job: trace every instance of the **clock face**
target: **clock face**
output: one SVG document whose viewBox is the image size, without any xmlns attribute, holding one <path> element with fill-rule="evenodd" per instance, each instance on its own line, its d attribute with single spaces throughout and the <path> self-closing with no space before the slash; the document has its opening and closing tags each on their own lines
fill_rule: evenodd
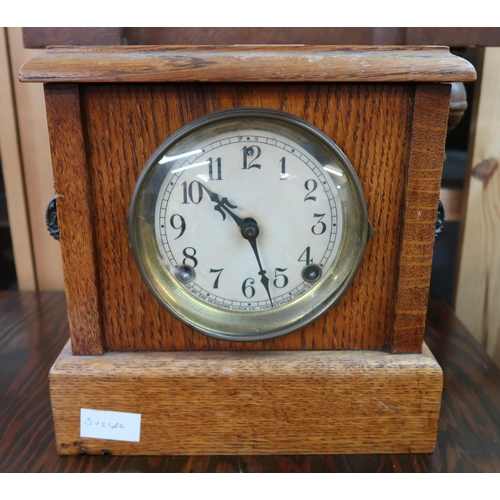
<svg viewBox="0 0 500 500">
<path fill-rule="evenodd" d="M 340 297 L 352 280 L 362 257 L 368 233 L 365 203 L 359 181 L 348 160 L 334 143 L 311 125 L 285 113 L 262 109 L 237 109 L 207 116 L 183 128 L 161 145 L 147 164 L 137 184 L 132 201 L 129 222 L 130 242 L 143 279 L 160 303 L 175 316 L 202 333 L 228 340 L 258 340 L 275 337 L 295 330 L 316 319 Z"/>
<path fill-rule="evenodd" d="M 194 297 L 224 310 L 257 312 L 285 305 L 308 292 L 335 261 L 342 238 L 342 203 L 339 195 L 344 179 L 341 170 L 331 165 L 332 176 L 296 141 L 280 134 L 253 128 L 242 128 L 236 132 L 217 133 L 181 158 L 165 155 L 159 163 L 174 163 L 160 189 L 155 211 L 155 235 L 164 263 Z"/>
</svg>

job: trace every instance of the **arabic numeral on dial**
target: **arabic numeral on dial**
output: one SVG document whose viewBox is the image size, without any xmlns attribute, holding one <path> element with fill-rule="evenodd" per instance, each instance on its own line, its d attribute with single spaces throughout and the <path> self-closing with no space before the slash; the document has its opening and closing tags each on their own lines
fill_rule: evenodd
<svg viewBox="0 0 500 500">
<path fill-rule="evenodd" d="M 196 253 L 196 249 L 192 247 L 187 247 L 183 250 L 183 254 L 185 258 L 183 260 L 183 264 L 186 265 L 190 265 L 190 267 L 194 268 L 198 265 L 198 261 L 195 257 Z M 193 265 L 191 265 L 186 261 L 191 261 Z"/>
<path fill-rule="evenodd" d="M 260 169 L 261 165 L 254 162 L 260 157 L 261 153 L 261 147 L 255 146 L 245 146 L 242 148 L 243 156 L 243 169 L 247 169 L 256 168 Z"/>
<path fill-rule="evenodd" d="M 210 269 L 209 273 L 217 273 L 213 286 L 214 289 L 218 289 L 219 287 L 219 282 L 220 276 L 224 268 L 220 269 Z"/>
<path fill-rule="evenodd" d="M 193 181 L 188 184 L 186 181 L 181 184 L 183 192 L 183 199 L 182 204 L 189 204 L 189 202 L 196 204 L 200 203 L 203 197 L 203 189 L 201 184 L 197 181 Z M 194 188 L 195 184 L 197 187 L 197 189 Z"/>
<path fill-rule="evenodd" d="M 315 235 L 320 235 L 325 233 L 327 227 L 325 223 L 322 220 L 325 215 L 326 214 L 316 214 L 315 212 L 314 216 L 315 218 L 319 218 L 319 219 L 316 224 L 311 227 L 311 232 Z"/>
<path fill-rule="evenodd" d="M 286 172 L 286 160 L 284 156 L 280 161 L 281 167 L 280 181 L 281 180 L 287 180 L 288 176 L 288 175 Z"/>
<path fill-rule="evenodd" d="M 242 285 L 242 292 L 244 296 L 248 299 L 252 298 L 255 294 L 255 289 L 252 285 L 256 284 L 255 283 L 254 279 L 250 278 L 246 278 L 248 279 L 245 279 Z"/>
<path fill-rule="evenodd" d="M 170 220 L 170 224 L 172 228 L 176 230 L 180 230 L 180 231 L 179 235 L 175 238 L 175 240 L 180 238 L 184 233 L 186 228 L 186 224 L 185 220 L 182 216 L 178 214 L 175 214 L 171 216 Z M 175 222 L 178 221 L 178 223 Z"/>
<path fill-rule="evenodd" d="M 311 256 L 310 247 L 308 246 L 300 256 L 298 260 L 298 262 L 305 262 L 307 266 L 308 265 L 313 262 L 313 260 Z"/>
<path fill-rule="evenodd" d="M 277 288 L 283 288 L 287 286 L 289 281 L 288 277 L 284 274 L 281 273 L 283 273 L 288 269 L 286 268 L 282 269 L 280 268 L 276 268 L 275 271 L 275 278 L 273 282 L 274 286 Z M 281 280 L 281 284 L 279 284 L 280 282 Z"/>
<path fill-rule="evenodd" d="M 309 200 L 314 201 L 316 201 L 316 197 L 310 195 L 317 189 L 318 185 L 317 181 L 313 179 L 309 179 L 305 182 L 304 186 L 305 188 L 308 192 L 306 196 L 304 198 L 304 202 Z"/>
<path fill-rule="evenodd" d="M 217 169 L 217 175 L 215 179 L 214 177 L 213 166 L 213 162 L 212 157 L 208 158 L 209 165 L 208 167 L 209 171 L 209 175 L 208 180 L 212 181 L 213 180 L 222 180 L 221 159 L 220 157 L 215 160 L 215 162 Z"/>
</svg>

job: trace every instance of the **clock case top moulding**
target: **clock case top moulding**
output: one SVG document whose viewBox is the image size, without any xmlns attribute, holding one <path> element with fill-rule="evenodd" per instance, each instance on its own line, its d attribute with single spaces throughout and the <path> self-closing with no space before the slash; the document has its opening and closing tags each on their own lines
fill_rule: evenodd
<svg viewBox="0 0 500 500">
<path fill-rule="evenodd" d="M 51 370 L 51 395 L 59 453 L 175 454 L 424 452 L 434 449 L 442 380 L 441 370 L 425 347 L 422 351 L 436 215 L 449 105 L 450 82 L 475 80 L 474 67 L 442 47 L 217 47 L 57 47 L 24 65 L 19 79 L 44 83 L 60 230 L 71 341 Z M 278 339 L 253 343 L 221 341 L 194 332 L 162 311 L 141 280 L 128 245 L 126 221 L 132 190 L 147 159 L 168 136 L 190 121 L 210 113 L 237 107 L 263 107 L 283 110 L 311 123 L 334 140 L 354 165 L 365 192 L 369 219 L 379 232 L 370 242 L 357 276 L 339 303 L 313 324 Z M 141 440 L 138 444 L 79 437 L 80 407 L 142 414 Z"/>
</svg>

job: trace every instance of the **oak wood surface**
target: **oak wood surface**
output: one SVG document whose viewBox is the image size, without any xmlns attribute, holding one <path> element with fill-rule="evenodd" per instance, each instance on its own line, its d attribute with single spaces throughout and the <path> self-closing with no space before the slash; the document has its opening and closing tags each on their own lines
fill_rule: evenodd
<svg viewBox="0 0 500 500">
<path fill-rule="evenodd" d="M 104 351 L 101 328 L 101 309 L 97 279 L 97 264 L 95 257 L 94 215 L 84 142 L 79 89 L 77 85 L 52 86 L 52 90 L 46 93 L 46 106 L 52 155 L 52 163 L 54 175 L 54 189 L 56 194 L 59 230 L 61 237 L 61 246 L 71 337 L 75 354 L 100 354 Z"/>
<path fill-rule="evenodd" d="M 212 84 L 102 85 L 86 85 L 82 91 L 82 101 L 92 201 L 96 213 L 88 212 L 88 225 L 94 225 L 104 345 L 109 350 L 326 349 L 386 349 L 390 339 L 391 315 L 393 308 L 400 219 L 403 207 L 404 180 L 410 136 L 411 110 L 414 89 L 410 86 L 382 85 L 263 84 L 245 85 Z M 351 160 L 364 188 L 369 218 L 377 232 L 369 243 L 359 271 L 353 283 L 334 309 L 305 329 L 281 338 L 262 342 L 240 343 L 212 339 L 189 329 L 170 316 L 157 302 L 142 281 L 129 246 L 126 222 L 130 201 L 137 178 L 149 157 L 166 138 L 181 126 L 210 112 L 242 106 L 280 109 L 307 120 L 331 137 Z M 66 205 L 67 216 L 82 231 L 78 221 L 84 213 Z M 74 281 L 68 291 L 77 301 L 83 285 Z M 416 311 L 424 321 L 425 305 Z M 85 259 L 80 261 L 80 267 L 93 264 Z M 420 353 L 421 343 L 410 348 Z M 420 262 L 430 267 L 430 258 Z M 56 136 L 54 154 L 58 156 Z"/>
<path fill-rule="evenodd" d="M 316 351 L 131 353 L 111 352 L 101 356 L 73 356 L 68 343 L 50 371 L 50 389 L 58 452 L 62 454 L 102 454 L 102 449 L 114 455 L 194 455 L 275 454 L 386 453 L 430 452 L 434 451 L 442 388 L 442 371 L 429 353 L 396 355 L 375 351 Z M 80 437 L 80 408 L 141 414 L 140 439 L 137 443 Z"/>
<path fill-rule="evenodd" d="M 27 79 L 38 63 L 60 68 L 61 84 L 46 83 L 47 106 L 57 192 L 63 195 L 59 209 L 62 233 L 72 340 L 76 354 L 94 353 L 103 348 L 113 350 L 158 350 L 391 349 L 397 352 L 421 352 L 432 251 L 432 239 L 448 107 L 449 87 L 441 84 L 379 84 L 367 82 L 394 77 L 387 65 L 391 60 L 398 68 L 397 81 L 475 77 L 471 65 L 442 48 L 350 47 L 195 47 L 109 48 L 54 48 L 22 68 L 21 77 Z M 136 269 L 129 246 L 126 223 L 131 195 L 142 167 L 158 145 L 180 127 L 207 113 L 238 107 L 263 107 L 283 110 L 307 120 L 332 138 L 351 160 L 366 194 L 369 218 L 378 232 L 370 242 L 357 277 L 337 305 L 315 323 L 284 338 L 254 343 L 232 343 L 215 340 L 189 330 L 167 314 L 149 294 Z M 142 81 L 183 79 L 183 83 L 96 83 L 73 85 L 74 67 L 91 82 L 93 68 L 106 68 L 99 78 L 123 82 L 129 75 Z M 277 79 L 291 81 L 298 77 L 302 83 L 211 83 L 227 78 L 245 80 L 267 68 Z M 336 79 L 345 83 L 310 83 L 310 79 Z M 233 59 L 244 63 L 242 73 L 227 63 Z M 189 83 L 193 74 L 204 83 Z M 351 78 L 364 82 L 346 84 Z M 73 161 L 71 147 L 76 147 Z"/>
<path fill-rule="evenodd" d="M 250 455 L 228 456 L 134 456 L 59 456 L 57 452 L 49 398 L 48 371 L 68 339 L 68 328 L 64 296 L 63 292 L 39 293 L 1 292 L 0 300 L 0 472 L 362 472 L 500 472 L 500 370 L 452 313 L 451 309 L 441 300 L 431 297 L 427 323 L 426 342 L 444 371 L 444 387 L 436 449 L 433 453 L 386 455 L 316 455 L 260 456 Z"/>
<path fill-rule="evenodd" d="M 442 132 L 448 125 L 450 86 L 444 85 L 435 85 L 416 88 L 409 161 L 404 187 L 404 210 L 402 215 L 401 244 L 398 253 L 398 260 L 394 312 L 390 346 L 391 352 L 417 352 L 423 341 L 425 321 L 425 314 L 429 292 L 430 278 L 435 235 L 435 226 L 444 158 L 445 136 Z"/>
<path fill-rule="evenodd" d="M 20 81 L 27 82 L 232 82 L 294 81 L 329 82 L 441 82 L 474 81 L 476 72 L 470 62 L 452 55 L 446 47 L 358 46 L 337 46 L 334 51 L 330 46 L 180 46 L 173 47 L 135 46 L 95 47 L 49 47 L 44 54 L 26 63 L 20 70 Z"/>
</svg>

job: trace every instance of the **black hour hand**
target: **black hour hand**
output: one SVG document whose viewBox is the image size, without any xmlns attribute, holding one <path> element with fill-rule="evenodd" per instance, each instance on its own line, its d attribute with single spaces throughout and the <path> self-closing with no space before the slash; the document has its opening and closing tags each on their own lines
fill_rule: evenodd
<svg viewBox="0 0 500 500">
<path fill-rule="evenodd" d="M 227 211 L 229 207 L 230 208 L 234 209 L 238 207 L 230 204 L 226 197 L 221 198 L 218 194 L 213 192 L 207 188 L 203 184 L 202 187 L 206 191 L 210 198 L 212 202 L 216 203 L 214 210 L 218 212 L 222 215 L 224 221 L 226 218 L 226 214 L 223 209 L 225 208 Z M 233 215 L 232 213 L 228 211 L 229 215 Z"/>
</svg>

